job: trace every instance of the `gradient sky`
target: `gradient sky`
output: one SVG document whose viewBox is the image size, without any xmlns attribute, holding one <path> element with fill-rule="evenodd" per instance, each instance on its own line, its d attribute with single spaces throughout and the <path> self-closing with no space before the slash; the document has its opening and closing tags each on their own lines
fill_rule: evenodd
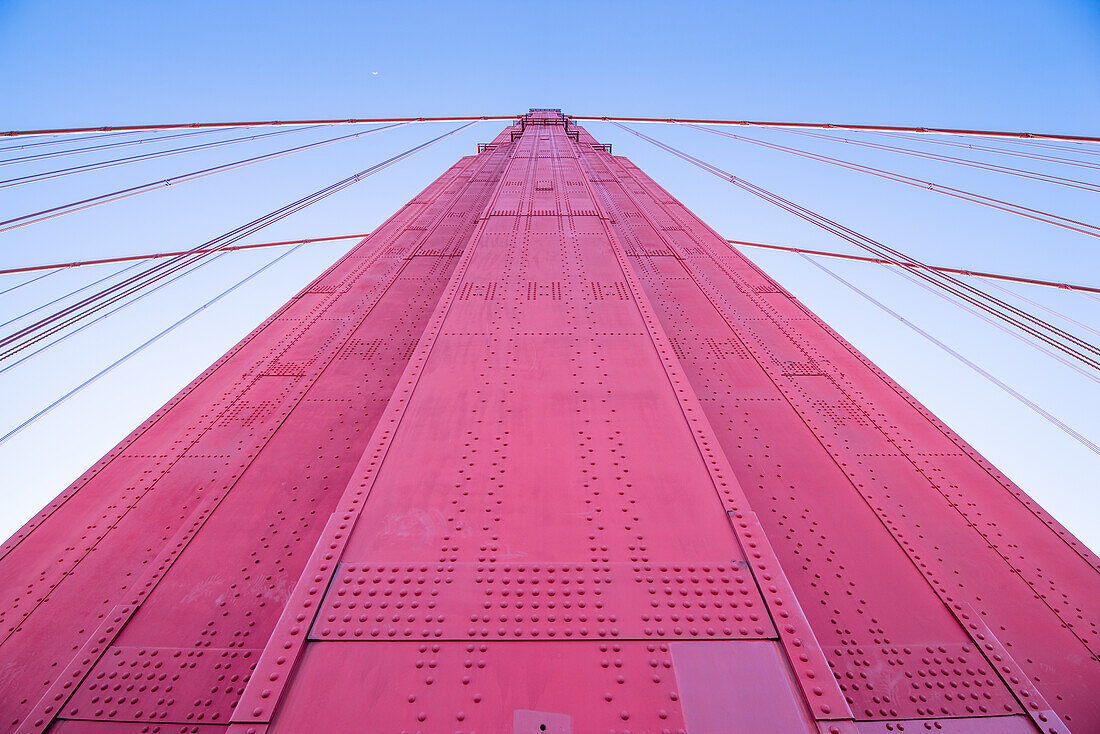
<svg viewBox="0 0 1100 734">
<path fill-rule="evenodd" d="M 0 0 L 0 129 L 192 121 L 503 114 L 550 105 L 572 114 L 846 122 L 1100 134 L 1100 2 L 780 2 L 764 3 L 548 2 L 544 3 L 26 2 Z M 964 367 L 795 256 L 750 250 L 749 255 L 949 424 L 1090 546 L 1100 550 L 1100 459 Z M 1100 285 L 1096 239 L 891 183 L 690 130 L 648 126 L 645 131 L 927 262 Z M 349 247 L 347 242 L 302 248 L 0 447 L 0 537 L 6 537 L 145 418 Z M 0 234 L 0 263 L 6 266 L 188 248 L 450 128 L 444 125 L 416 125 L 318 149 Z M 265 250 L 230 255 L 0 377 L 0 435 L 280 252 Z M 1099 443 L 1100 386 L 875 266 L 830 261 L 828 265 Z M 628 156 L 716 229 L 732 238 L 850 251 L 851 247 L 602 122 L 587 128 Z M 500 124 L 484 123 L 254 236 L 251 242 L 369 231 L 456 160 L 496 134 Z M 0 191 L 0 220 L 107 191 L 333 135 L 333 131 L 307 131 Z M 758 138 L 804 147 L 1093 222 L 1100 218 L 1093 194 L 777 132 L 755 132 Z M 0 296 L 0 322 L 112 271 L 107 267 L 62 273 Z M 1013 286 L 1016 292 L 1100 330 L 1100 302 L 1067 292 Z M 0 178 L 149 150 L 153 145 L 1 168 Z M 984 160 L 1100 182 L 1100 172 L 990 156 Z M 13 155 L 13 141 L 0 140 L 0 159 Z M 192 142 L 226 139 L 241 133 L 215 133 Z M 7 276 L 0 291 L 29 278 Z M 1095 342 L 1095 333 L 1059 322 Z"/>
</svg>

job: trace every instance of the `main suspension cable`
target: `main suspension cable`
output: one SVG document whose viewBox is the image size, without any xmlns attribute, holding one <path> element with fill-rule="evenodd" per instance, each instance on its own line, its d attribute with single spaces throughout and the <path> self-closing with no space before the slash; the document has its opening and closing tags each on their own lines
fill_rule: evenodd
<svg viewBox="0 0 1100 734">
<path fill-rule="evenodd" d="M 730 126 L 761 127 L 783 127 L 807 129 L 830 129 L 919 133 L 929 135 L 959 135 L 994 138 L 1065 141 L 1091 143 L 1100 143 L 1100 137 L 1065 134 L 1037 133 L 967 129 L 802 122 L 775 122 L 739 120 L 623 117 L 568 115 L 569 120 L 660 123 L 691 123 Z M 182 123 L 18 130 L 0 132 L 0 137 L 13 137 L 43 135 L 62 135 L 114 131 L 134 131 L 298 125 L 322 124 L 333 125 L 397 122 L 419 122 L 434 121 L 447 122 L 516 120 L 523 115 L 504 115 L 500 116 L 473 116 L 326 119 L 271 121 Z"/>
<path fill-rule="evenodd" d="M 647 123 L 690 124 L 770 128 L 785 128 L 882 132 L 920 133 L 926 135 L 947 135 L 994 138 L 1040 140 L 1070 141 L 1088 143 L 1100 143 L 1100 137 L 1062 134 L 1036 133 L 966 129 L 850 124 L 824 123 L 749 121 L 743 120 L 659 118 L 592 116 L 568 115 L 569 120 L 600 121 L 616 123 Z M 56 131 L 29 131 L 33 132 L 58 132 Z"/>
<path fill-rule="evenodd" d="M 191 250 L 132 255 L 107 258 L 28 266 L 6 269 L 0 269 L 0 275 L 26 273 L 47 270 L 66 269 L 106 264 L 136 261 L 143 261 L 173 257 L 188 254 Z M 233 251 L 316 243 L 365 238 L 370 233 L 320 237 L 304 239 L 269 242 L 213 248 L 209 251 Z M 1100 288 L 1096 292 L 1100 293 Z"/>
<path fill-rule="evenodd" d="M 21 336 L 60 318 L 68 317 L 64 322 L 37 336 L 31 342 L 39 340 L 76 321 L 159 280 L 226 245 L 239 240 L 306 207 L 336 192 L 341 184 L 348 185 L 344 182 L 339 182 L 262 216 L 196 247 L 165 263 L 156 264 L 122 282 L 117 283 L 27 327 L 0 341 L 0 346 L 15 337 Z M 0 351 L 0 360 L 5 357 Z"/>
<path fill-rule="evenodd" d="M 994 273 L 957 268 L 951 268 L 924 264 L 925 269 L 934 271 L 962 275 L 991 280 L 997 280 L 1074 291 L 1086 294 L 1100 294 L 1100 287 L 1044 280 Z M 873 258 L 834 252 L 784 246 L 739 240 L 727 240 L 732 245 L 795 253 L 803 253 L 817 256 L 889 265 L 897 265 L 895 261 L 878 258 Z M 28 272 L 33 268 L 23 268 L 10 271 L 0 270 L 0 275 L 9 272 Z"/>
<path fill-rule="evenodd" d="M 115 201 L 173 185 L 275 159 L 296 153 L 379 132 L 410 123 L 395 123 L 395 124 L 326 139 L 273 152 L 198 170 L 165 179 L 153 181 L 24 215 L 6 220 L 0 221 L 0 233 Z"/>
<path fill-rule="evenodd" d="M 230 244 L 350 186 L 390 166 L 467 128 L 475 122 L 469 122 L 301 198 L 194 248 L 186 255 L 155 264 L 143 271 L 22 328 L 0 340 L 0 360 L 5 359 L 71 324 L 84 318 L 133 293 L 224 246 Z"/>
<path fill-rule="evenodd" d="M 49 270 L 70 269 L 98 265 L 162 259 L 186 254 L 190 251 L 170 251 L 168 252 L 127 255 L 109 258 L 61 262 L 0 269 L 0 275 L 19 274 Z M 983 279 L 1004 281 L 1077 292 L 1084 294 L 1100 294 L 1100 287 L 1079 284 L 1045 280 L 959 268 L 952 268 L 927 264 L 926 268 L 930 270 L 961 275 Z M 890 265 L 897 264 L 888 260 L 842 253 L 784 246 L 739 240 L 727 240 L 731 244 L 741 247 L 747 247 L 794 253 L 804 253 L 824 257 Z M 366 238 L 370 233 L 359 233 L 346 235 L 313 237 L 302 239 L 255 243 L 215 248 L 210 251 L 234 251 L 317 243 Z"/>
<path fill-rule="evenodd" d="M 174 148 L 91 163 L 0 180 L 0 188 L 6 188 L 79 173 L 97 170 L 200 150 L 211 149 L 237 143 L 253 141 L 269 137 L 278 136 L 309 130 L 318 129 L 320 126 L 302 128 L 282 129 L 276 131 Z"/>
<path fill-rule="evenodd" d="M 947 273 L 934 271 L 921 261 L 879 242 L 808 209 L 742 179 L 743 183 L 756 190 L 765 198 L 795 214 L 835 233 L 873 253 L 883 255 L 878 249 L 888 253 L 887 259 L 896 259 L 896 264 L 906 267 L 916 275 L 1000 318 L 1009 318 L 1020 328 L 1055 347 L 1066 351 L 1063 345 L 1050 340 L 1045 334 L 1041 334 L 1012 316 L 998 311 L 998 307 L 1035 325 L 1100 357 L 1100 349 L 1060 328 L 979 289 Z M 938 275 L 941 280 L 931 277 L 928 273 Z M 1091 366 L 1095 360 L 1088 358 Z M 994 305 L 981 302 L 983 299 Z"/>
</svg>

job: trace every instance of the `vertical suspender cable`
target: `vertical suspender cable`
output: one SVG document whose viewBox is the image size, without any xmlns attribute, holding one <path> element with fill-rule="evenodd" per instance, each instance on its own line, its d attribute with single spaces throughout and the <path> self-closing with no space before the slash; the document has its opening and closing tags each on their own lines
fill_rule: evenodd
<svg viewBox="0 0 1100 734">
<path fill-rule="evenodd" d="M 991 153 L 1071 166 L 1100 170 L 1100 165 L 1063 157 L 1041 155 L 1041 154 L 1007 150 L 999 148 L 958 141 L 945 140 L 926 136 L 919 136 L 900 133 L 880 132 L 875 132 L 872 134 L 910 141 Z"/>
<path fill-rule="evenodd" d="M 1070 323 L 1099 337 L 1100 337 L 1100 331 L 1092 327 L 1044 305 L 1034 300 L 1016 292 L 992 282 L 987 281 L 986 285 L 1008 296 L 1017 298 L 1045 312 Z"/>
<path fill-rule="evenodd" d="M 1049 345 L 1085 363 L 1094 369 L 1100 370 L 1100 362 L 1094 357 L 1077 350 L 1074 345 L 1080 345 L 1089 351 L 1097 353 L 1097 348 L 1057 327 L 1014 307 L 947 274 L 933 271 L 919 261 L 823 216 L 686 153 L 614 121 L 618 127 L 761 198 L 882 258 L 911 269 L 913 273 Z M 1005 308 L 1009 313 L 1002 312 L 992 305 L 983 302 L 983 298 Z M 1046 334 L 1044 329 L 1070 342 L 1068 345 Z M 1024 323 L 1016 315 L 1027 319 L 1031 324 Z"/>
<path fill-rule="evenodd" d="M 929 333 L 916 325 L 850 282 L 822 263 L 807 255 L 799 253 L 802 258 L 866 300 L 897 320 L 1005 392 L 1056 427 L 1070 437 L 1095 454 L 1100 455 L 1100 447 L 1007 384 Z"/>
<path fill-rule="evenodd" d="M 695 125 L 687 126 L 706 132 L 822 162 L 913 186 L 1010 213 L 1095 237 L 1100 237 L 1100 226 L 1050 213 L 968 191 L 931 182 L 880 169 L 849 162 L 799 149 L 766 142 L 747 137 Z"/>
<path fill-rule="evenodd" d="M 4 290 L 0 291 L 0 295 L 13 291 L 40 280 L 53 274 L 59 271 L 55 270 L 22 282 L 14 286 L 9 287 Z"/>
<path fill-rule="evenodd" d="M 302 247 L 299 245 L 273 259 L 267 263 L 156 334 L 51 403 L 0 437 L 0 445 L 21 431 L 114 369 L 179 327 L 195 316 Z"/>
<path fill-rule="evenodd" d="M 28 311 L 13 317 L 0 324 L 1 327 L 11 324 L 70 297 L 74 296 L 109 279 L 113 278 L 141 265 L 141 262 L 136 262 L 115 272 L 109 274 L 57 297 Z"/>
<path fill-rule="evenodd" d="M 0 367 L 0 374 L 7 372 L 30 359 L 60 344 L 97 323 L 131 306 L 182 278 L 190 275 L 224 257 L 228 252 L 220 253 L 200 261 L 194 266 L 176 273 L 171 277 L 127 300 L 93 319 L 86 321 L 77 327 L 66 332 L 56 339 L 22 356 L 10 363 Z"/>
<path fill-rule="evenodd" d="M 211 149 L 236 143 L 252 141 L 275 136 L 316 129 L 316 127 L 282 130 L 175 148 L 102 161 L 5 179 L 0 179 L 0 188 L 6 188 L 68 175 L 118 166 L 199 150 Z"/>
<path fill-rule="evenodd" d="M 111 371 L 232 292 L 305 245 L 301 244 L 280 255 L 231 286 L 127 353 L 39 411 L 0 437 L 0 444 L 4 443 L 12 437 Z M 470 122 L 463 125 L 349 177 L 328 188 L 333 189 L 330 193 L 343 189 L 413 154 L 457 133 L 475 123 Z"/>
<path fill-rule="evenodd" d="M 1046 174 L 1040 172 L 997 165 L 958 157 L 918 151 L 913 149 L 839 137 L 805 131 L 780 128 L 779 132 L 869 148 L 968 167 L 1064 186 L 1092 192 L 1100 192 L 1100 184 Z"/>
<path fill-rule="evenodd" d="M 240 239 L 342 190 L 384 169 L 473 125 L 476 121 L 465 124 L 334 183 L 194 248 L 189 254 L 156 264 L 122 282 L 105 289 L 0 339 L 0 360 L 5 359 L 77 321 L 82 319 L 139 290 L 198 259 L 207 256 L 218 248 Z"/>
<path fill-rule="evenodd" d="M 410 123 L 395 123 L 395 124 L 326 139 L 320 141 L 292 147 L 182 174 L 164 179 L 153 181 L 70 203 L 53 207 L 6 220 L 0 221 L 0 232 L 4 232 L 78 211 L 184 182 L 278 158 L 338 142 L 371 134 Z"/>
<path fill-rule="evenodd" d="M 1052 339 L 1049 335 L 1033 327 L 1038 327 L 1100 356 L 1100 350 L 1089 343 L 1033 315 L 979 289 L 945 271 L 936 271 L 920 261 L 782 197 L 739 178 L 735 184 L 788 211 L 868 251 L 907 269 L 919 277 L 953 294 L 959 298 L 997 317 L 1010 322 L 1027 333 L 1095 367 L 1099 365 L 1094 359 Z M 1028 325 L 1015 317 L 1021 317 L 1032 323 Z M 1007 313 L 1000 311 L 997 307 L 1003 308 Z"/>
<path fill-rule="evenodd" d="M 0 159 L 0 165 L 5 165 L 28 162 L 84 153 L 86 152 L 145 144 L 162 142 L 170 139 L 210 134 L 225 131 L 216 129 L 210 129 L 169 135 L 163 135 L 88 146 L 28 155 L 11 158 Z M 70 141 L 61 140 L 33 144 L 19 147 L 31 147 L 35 145 L 47 145 Z M 16 148 L 1 148 L 0 153 L 2 153 Z M 103 136 L 91 136 L 90 139 Z"/>
<path fill-rule="evenodd" d="M 1059 354 L 1050 352 L 1034 341 L 1028 339 L 1020 330 L 1012 328 L 1002 320 L 996 320 L 986 313 L 976 309 L 965 301 L 954 297 L 950 291 L 934 287 L 936 283 L 929 284 L 926 278 L 919 277 L 919 271 L 911 268 L 902 267 L 894 270 L 896 274 L 920 288 L 959 309 L 983 321 L 994 328 L 1019 341 L 1026 346 L 1061 364 L 1093 382 L 1100 384 L 1100 377 L 1093 371 L 1087 371 Z"/>
</svg>

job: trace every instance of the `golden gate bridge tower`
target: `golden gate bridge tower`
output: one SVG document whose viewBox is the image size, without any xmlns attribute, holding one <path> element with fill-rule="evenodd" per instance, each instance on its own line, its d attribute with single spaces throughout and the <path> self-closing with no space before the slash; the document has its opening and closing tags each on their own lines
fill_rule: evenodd
<svg viewBox="0 0 1100 734">
<path fill-rule="evenodd" d="M 1056 734 L 1100 731 L 1100 568 L 1097 557 L 934 415 L 636 166 L 557 110 L 531 110 L 454 165 L 180 392 L 3 544 L 0 560 L 0 731 L 68 734 L 352 732 L 517 734 L 614 732 L 865 734 Z M 1094 352 L 1029 318 L 970 293 L 965 277 L 918 261 L 637 130 L 622 118 L 614 124 L 864 248 L 871 257 L 957 291 L 1090 360 Z M 224 252 L 256 223 L 187 252 L 160 253 L 127 277 L 0 339 L 0 360 L 215 252 Z M 379 165 L 391 165 L 446 134 Z M 333 185 L 350 186 L 378 166 Z"/>
</svg>

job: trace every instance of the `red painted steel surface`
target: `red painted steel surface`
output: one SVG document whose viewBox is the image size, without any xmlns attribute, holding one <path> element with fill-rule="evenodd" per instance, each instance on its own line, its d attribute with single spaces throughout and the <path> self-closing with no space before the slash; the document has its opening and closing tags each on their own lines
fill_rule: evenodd
<svg viewBox="0 0 1100 734">
<path fill-rule="evenodd" d="M 78 732 L 593 732 L 794 732 L 848 734 L 933 730 L 966 734 L 1100 731 L 1097 559 L 959 438 L 627 160 L 615 157 L 556 111 L 533 111 L 474 156 L 463 159 L 154 416 L 3 546 L 0 730 Z"/>
</svg>

